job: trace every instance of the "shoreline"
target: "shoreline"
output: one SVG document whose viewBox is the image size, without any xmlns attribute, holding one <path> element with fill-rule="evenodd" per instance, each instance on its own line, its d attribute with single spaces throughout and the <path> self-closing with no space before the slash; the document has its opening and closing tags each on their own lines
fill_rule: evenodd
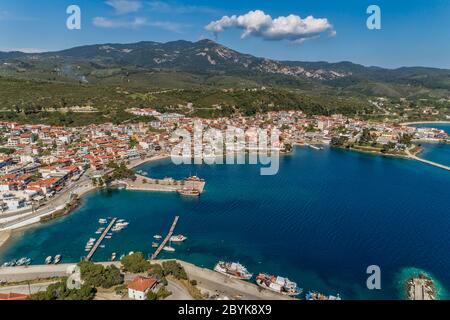
<svg viewBox="0 0 450 320">
<path fill-rule="evenodd" d="M 47 212 L 41 214 L 35 217 L 30 217 L 29 219 L 23 220 L 18 219 L 17 223 L 11 226 L 15 228 L 0 230 L 0 252 L 3 248 L 12 237 L 14 233 L 15 234 L 22 231 L 39 224 L 48 223 L 55 219 L 44 222 L 40 219 L 51 215 L 57 210 L 55 208 Z M 131 169 L 137 167 L 146 163 L 166 159 L 171 157 L 168 155 L 160 155 L 149 158 L 143 159 L 139 159 L 131 160 L 129 165 L 126 166 Z M 91 186 L 82 188 L 80 193 L 78 194 L 78 198 L 80 202 L 80 206 L 84 197 L 91 193 L 103 189 L 96 186 Z M 61 217 L 67 216 L 73 213 L 79 206 L 75 207 Z M 18 225 L 18 228 L 13 226 Z M 150 190 L 144 190 L 147 191 L 152 191 Z"/>
<path fill-rule="evenodd" d="M 450 121 L 447 121 L 444 120 L 440 121 L 421 121 L 409 122 L 399 123 L 399 125 L 406 126 L 418 125 L 423 124 L 449 124 L 450 126 Z"/>
</svg>

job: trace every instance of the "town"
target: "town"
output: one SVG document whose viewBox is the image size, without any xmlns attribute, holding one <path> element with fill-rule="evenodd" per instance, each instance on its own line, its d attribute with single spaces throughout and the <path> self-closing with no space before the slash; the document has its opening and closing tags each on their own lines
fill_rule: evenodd
<svg viewBox="0 0 450 320">
<path fill-rule="evenodd" d="M 270 112 L 247 117 L 241 115 L 227 118 L 205 119 L 196 119 L 174 113 L 160 113 L 151 108 L 127 110 L 133 114 L 139 116 L 152 116 L 154 120 L 147 122 L 93 125 L 82 127 L 70 127 L 20 124 L 12 122 L 1 122 L 0 173 L 0 230 L 17 228 L 32 223 L 39 222 L 41 218 L 63 211 L 76 199 L 94 188 L 103 186 L 111 182 L 110 174 L 116 164 L 121 163 L 130 168 L 147 161 L 167 157 L 180 138 L 173 135 L 174 130 L 181 128 L 193 132 L 194 121 L 201 121 L 204 127 L 225 130 L 230 126 L 246 129 L 253 127 L 257 128 L 278 129 L 280 133 L 280 152 L 291 152 L 294 145 L 304 145 L 319 149 L 326 145 L 382 155 L 405 157 L 415 156 L 420 151 L 420 142 L 449 142 L 449 137 L 444 131 L 430 128 L 420 128 L 392 123 L 367 121 L 351 118 L 338 114 L 330 116 L 308 116 L 300 111 L 290 111 Z M 134 174 L 126 171 L 118 174 L 118 178 L 130 178 Z"/>
</svg>

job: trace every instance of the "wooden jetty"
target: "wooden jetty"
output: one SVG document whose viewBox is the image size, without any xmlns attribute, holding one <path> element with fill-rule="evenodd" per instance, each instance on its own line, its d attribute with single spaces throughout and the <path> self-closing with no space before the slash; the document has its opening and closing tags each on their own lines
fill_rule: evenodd
<svg viewBox="0 0 450 320">
<path fill-rule="evenodd" d="M 156 259 L 159 254 L 163 249 L 172 236 L 177 223 L 179 219 L 179 216 L 176 216 L 167 235 L 154 253 L 152 254 L 151 259 L 152 260 Z"/>
<path fill-rule="evenodd" d="M 113 218 L 112 220 L 102 234 L 93 247 L 85 259 L 85 260 L 90 261 L 98 248 L 108 233 L 114 225 L 117 220 L 117 218 Z"/>
</svg>

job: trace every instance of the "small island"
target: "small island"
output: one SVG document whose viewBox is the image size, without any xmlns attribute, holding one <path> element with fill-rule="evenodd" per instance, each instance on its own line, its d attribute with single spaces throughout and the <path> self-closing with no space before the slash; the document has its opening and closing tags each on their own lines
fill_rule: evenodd
<svg viewBox="0 0 450 320">
<path fill-rule="evenodd" d="M 406 283 L 407 296 L 408 300 L 437 300 L 437 294 L 436 287 L 433 280 L 428 276 L 421 272 L 419 275 L 408 279 Z"/>
</svg>

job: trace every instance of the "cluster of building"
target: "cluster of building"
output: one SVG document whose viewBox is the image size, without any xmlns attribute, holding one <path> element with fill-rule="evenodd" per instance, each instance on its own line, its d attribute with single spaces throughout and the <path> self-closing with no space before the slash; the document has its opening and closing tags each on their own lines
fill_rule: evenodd
<svg viewBox="0 0 450 320">
<path fill-rule="evenodd" d="M 134 109 L 128 111 L 140 116 L 152 116 L 153 120 L 147 122 L 135 123 L 90 125 L 83 127 L 71 128 L 42 125 L 26 125 L 10 122 L 0 122 L 0 211 L 15 211 L 30 208 L 35 202 L 50 198 L 78 179 L 88 170 L 97 171 L 106 169 L 109 162 L 122 162 L 162 154 L 169 154 L 178 139 L 172 135 L 175 129 L 183 129 L 193 133 L 195 119 L 177 113 L 168 113 L 162 114 L 152 109 Z M 281 144 L 327 144 L 335 137 L 344 137 L 357 140 L 364 130 L 369 130 L 372 137 L 380 144 L 394 143 L 402 148 L 398 138 L 405 134 L 411 135 L 412 139 L 437 141 L 449 139 L 443 130 L 410 127 L 386 123 L 375 123 L 350 118 L 340 115 L 310 117 L 299 111 L 278 111 L 248 117 L 237 115 L 232 117 L 209 119 L 199 119 L 205 129 L 212 128 L 224 131 L 230 126 L 246 130 L 250 128 L 262 128 L 269 130 L 276 128 L 281 132 L 280 137 Z"/>
</svg>

